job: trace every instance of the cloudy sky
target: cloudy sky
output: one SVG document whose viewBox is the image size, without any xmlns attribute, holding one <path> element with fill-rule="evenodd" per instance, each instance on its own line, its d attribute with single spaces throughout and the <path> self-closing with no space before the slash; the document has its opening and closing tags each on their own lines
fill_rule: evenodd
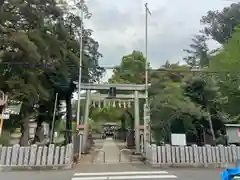
<svg viewBox="0 0 240 180">
<path fill-rule="evenodd" d="M 144 25 L 145 21 L 144 16 L 144 5 L 147 1 L 152 14 L 149 18 L 149 33 L 148 37 L 149 45 L 149 59 L 151 66 L 156 68 L 163 64 L 167 60 L 174 62 L 180 61 L 184 57 L 184 53 L 182 49 L 187 47 L 191 42 L 191 37 L 201 29 L 200 18 L 210 10 L 221 10 L 222 8 L 231 4 L 231 2 L 227 0 L 147 0 L 86 0 L 90 11 L 93 14 L 91 19 L 85 21 L 86 28 L 90 28 L 94 31 L 93 35 L 100 45 L 100 52 L 104 55 L 100 60 L 100 64 L 107 67 L 119 64 L 122 56 L 129 53 L 133 50 L 144 51 Z M 104 79 L 110 76 L 110 72 L 109 71 Z M 215 46 L 217 45 L 211 42 L 211 46 Z"/>
</svg>

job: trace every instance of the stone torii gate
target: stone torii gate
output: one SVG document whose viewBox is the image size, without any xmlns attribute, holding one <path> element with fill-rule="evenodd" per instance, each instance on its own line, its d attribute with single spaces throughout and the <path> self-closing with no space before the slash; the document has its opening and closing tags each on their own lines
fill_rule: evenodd
<svg viewBox="0 0 240 180">
<path fill-rule="evenodd" d="M 84 120 L 83 118 L 85 127 L 87 127 L 89 116 L 89 109 L 91 105 L 91 101 L 96 101 L 105 100 L 105 99 L 114 101 L 119 100 L 124 100 L 134 102 L 134 116 L 135 134 L 135 138 L 136 150 L 139 154 L 140 150 L 140 131 L 139 127 L 140 123 L 139 110 L 139 99 L 144 98 L 145 98 L 145 94 L 140 91 L 144 91 L 146 86 L 141 84 L 97 84 L 83 83 L 82 82 L 81 87 L 82 90 L 86 90 L 86 95 L 85 93 L 84 97 L 86 100 L 85 105 Z M 106 94 L 91 94 L 91 90 L 110 90 L 110 88 L 115 88 L 116 90 L 125 91 L 131 91 L 134 93 L 130 94 L 116 94 L 116 97 L 109 99 L 107 98 L 110 97 Z M 85 135 L 84 142 L 86 141 L 86 133 Z"/>
</svg>

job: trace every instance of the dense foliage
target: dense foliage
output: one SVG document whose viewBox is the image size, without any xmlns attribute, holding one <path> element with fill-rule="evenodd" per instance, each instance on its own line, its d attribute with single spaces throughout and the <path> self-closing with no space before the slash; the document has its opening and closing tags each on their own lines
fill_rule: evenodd
<svg viewBox="0 0 240 180">
<path fill-rule="evenodd" d="M 66 130 L 65 137 L 66 143 L 71 142 L 71 131 L 72 111 L 71 102 L 72 94 L 76 88 L 76 81 L 78 80 L 79 58 L 79 41 L 81 22 L 81 18 L 73 13 L 84 7 L 84 17 L 90 17 L 85 4 L 78 4 L 74 5 L 75 11 L 63 1 L 57 3 L 51 0 L 28 0 L 24 1 L 20 0 L 2 0 L 0 6 L 0 89 L 7 93 L 11 99 L 19 100 L 23 102 L 20 115 L 16 117 L 12 116 L 10 121 L 4 123 L 4 128 L 15 129 L 20 123 L 22 136 L 20 142 L 21 145 L 26 145 L 28 141 L 28 120 L 35 119 L 38 124 L 37 131 L 34 141 L 40 141 L 38 133 L 41 131 L 41 125 L 43 121 L 51 122 L 55 98 L 55 94 L 59 93 L 58 108 L 59 111 L 62 100 L 66 102 Z M 92 30 L 83 28 L 83 72 L 82 81 L 87 82 L 93 82 L 100 78 L 102 71 L 98 64 L 98 60 L 101 55 L 98 51 L 98 43 L 91 36 Z M 58 111 L 57 116 L 61 115 Z M 10 123 L 14 121 L 19 123 Z"/>
</svg>

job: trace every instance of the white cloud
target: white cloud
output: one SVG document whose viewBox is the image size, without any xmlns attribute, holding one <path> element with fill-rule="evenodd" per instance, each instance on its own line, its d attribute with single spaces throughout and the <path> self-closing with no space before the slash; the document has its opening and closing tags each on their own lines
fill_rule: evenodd
<svg viewBox="0 0 240 180">
<path fill-rule="evenodd" d="M 222 0 L 203 0 L 199 1 L 195 0 L 148 0 L 148 6 L 152 13 L 149 17 L 149 59 L 153 67 L 161 66 L 166 60 L 177 61 L 181 60 L 184 55 L 182 49 L 186 48 L 191 42 L 192 36 L 197 33 L 201 29 L 200 20 L 202 16 L 206 15 L 208 10 L 221 10 L 222 8 L 231 4 L 231 2 Z M 91 19 L 85 22 L 86 26 L 94 30 L 94 36 L 100 45 L 100 51 L 103 55 L 103 59 L 99 59 L 102 66 L 113 66 L 119 64 L 122 56 L 134 50 L 144 50 L 145 25 L 144 12 L 144 4 L 147 0 L 123 0 L 119 1 L 107 0 L 87 0 L 89 10 L 93 15 Z M 112 73 L 107 72 L 108 76 Z"/>
</svg>

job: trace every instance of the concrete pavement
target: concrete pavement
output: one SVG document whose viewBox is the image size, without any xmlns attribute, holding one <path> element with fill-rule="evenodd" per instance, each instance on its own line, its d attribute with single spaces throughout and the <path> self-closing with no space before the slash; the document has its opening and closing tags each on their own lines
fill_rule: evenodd
<svg viewBox="0 0 240 180">
<path fill-rule="evenodd" d="M 118 163 L 119 161 L 119 155 L 120 151 L 116 144 L 112 138 L 108 138 L 104 141 L 103 145 L 102 150 L 101 148 L 102 152 L 99 152 L 95 160 L 95 163 L 103 162 L 103 152 L 105 152 L 105 163 L 111 164 L 112 163 Z M 123 155 L 122 158 L 122 162 L 128 162 L 127 158 Z"/>
</svg>

